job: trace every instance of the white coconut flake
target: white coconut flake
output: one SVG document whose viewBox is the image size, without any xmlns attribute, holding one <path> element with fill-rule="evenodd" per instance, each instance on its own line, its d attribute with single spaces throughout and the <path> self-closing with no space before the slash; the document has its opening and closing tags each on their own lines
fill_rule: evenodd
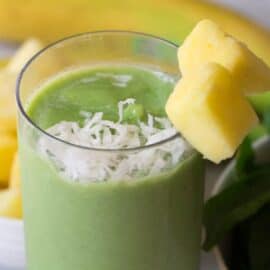
<svg viewBox="0 0 270 270">
<path fill-rule="evenodd" d="M 149 114 L 147 123 L 141 122 L 136 125 L 122 123 L 123 117 L 123 111 L 126 105 L 135 104 L 135 99 L 129 99 L 118 102 L 118 108 L 119 118 L 117 122 L 110 121 L 103 118 L 103 112 L 94 113 L 82 111 L 80 115 L 86 118 L 82 126 L 75 122 L 62 121 L 46 130 L 54 136 L 70 143 L 90 148 L 98 148 L 100 151 L 85 149 L 68 145 L 49 138 L 45 136 L 41 136 L 38 140 L 38 150 L 57 168 L 64 178 L 73 181 L 83 182 L 114 181 L 133 180 L 156 174 L 172 168 L 182 160 L 191 149 L 187 142 L 180 136 L 172 140 L 149 147 L 145 147 L 162 141 L 175 135 L 176 131 L 167 118 L 156 117 Z M 138 148 L 128 151 L 122 151 L 118 149 Z M 102 151 L 102 149 L 114 149 L 117 151 Z"/>
<path fill-rule="evenodd" d="M 87 84 L 93 82 L 97 81 L 99 78 L 95 77 L 87 77 L 80 79 L 80 82 Z"/>
<path fill-rule="evenodd" d="M 119 101 L 118 106 L 118 115 L 119 119 L 118 122 L 121 123 L 123 119 L 123 114 L 124 106 L 127 105 L 133 104 L 135 103 L 135 99 L 131 98 L 130 98 L 128 99 L 127 99 L 123 101 Z"/>
<path fill-rule="evenodd" d="M 153 74 L 158 78 L 164 82 L 168 83 L 172 83 L 172 84 L 176 82 L 176 78 L 173 78 L 172 76 L 160 71 L 153 71 Z"/>
<path fill-rule="evenodd" d="M 133 78 L 132 75 L 121 74 L 117 75 L 116 74 L 106 73 L 99 72 L 95 75 L 101 78 L 109 78 L 113 80 L 112 85 L 124 88 L 125 86 L 126 88 L 128 84 L 132 79 Z"/>
</svg>

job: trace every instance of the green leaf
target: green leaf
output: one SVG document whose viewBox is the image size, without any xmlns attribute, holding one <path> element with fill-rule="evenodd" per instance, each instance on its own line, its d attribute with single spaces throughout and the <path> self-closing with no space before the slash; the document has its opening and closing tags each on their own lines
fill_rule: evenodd
<svg viewBox="0 0 270 270">
<path fill-rule="evenodd" d="M 217 195 L 211 198 L 205 205 L 203 222 L 206 229 L 206 239 L 203 245 L 204 250 L 209 250 L 223 238 L 226 233 L 239 223 L 244 220 L 253 215 L 265 204 L 270 201 L 270 167 L 268 166 L 257 169 L 240 181 L 236 182 L 232 185 Z"/>
<path fill-rule="evenodd" d="M 252 147 L 252 142 L 250 138 L 248 137 L 247 137 L 240 146 L 236 156 L 236 165 L 235 167 L 237 175 L 240 178 L 249 174 L 254 168 L 255 156 L 254 151 Z"/>
<path fill-rule="evenodd" d="M 260 116 L 264 114 L 264 112 L 270 109 L 270 92 L 265 92 L 265 93 L 254 95 L 249 96 L 248 98 L 252 105 L 256 111 Z"/>
<path fill-rule="evenodd" d="M 262 121 L 264 126 L 265 126 L 266 129 L 269 134 L 270 132 L 270 108 L 264 112 L 263 115 L 263 121 Z"/>
<path fill-rule="evenodd" d="M 239 224 L 233 229 L 232 234 L 231 259 L 230 261 L 229 268 L 231 270 L 251 270 L 250 267 L 248 248 L 249 232 L 249 223 L 245 221 Z"/>
<path fill-rule="evenodd" d="M 251 268 L 251 270 L 270 270 L 270 204 L 268 204 L 260 210 L 250 221 L 250 226 L 249 247 L 249 253 Z"/>
<path fill-rule="evenodd" d="M 258 125 L 252 129 L 250 133 L 249 132 L 248 137 L 251 141 L 255 141 L 260 138 L 268 134 L 268 132 L 264 125 L 260 124 Z"/>
</svg>

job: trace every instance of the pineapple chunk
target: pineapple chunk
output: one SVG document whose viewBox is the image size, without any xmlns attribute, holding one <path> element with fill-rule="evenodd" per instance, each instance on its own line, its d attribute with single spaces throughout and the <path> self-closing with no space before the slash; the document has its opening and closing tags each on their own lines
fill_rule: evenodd
<svg viewBox="0 0 270 270">
<path fill-rule="evenodd" d="M 200 152 L 209 160 L 218 163 L 222 160 L 232 157 L 237 148 L 249 131 L 258 121 L 257 117 L 251 106 L 241 92 L 234 83 L 233 79 L 229 71 L 215 63 L 208 63 L 199 68 L 196 72 L 183 78 L 176 86 L 173 92 L 169 98 L 166 105 L 166 111 L 170 120 L 182 135 Z"/>
<path fill-rule="evenodd" d="M 0 165 L 1 163 L 0 172 L 0 186 L 7 186 L 11 168 L 12 163 L 14 155 L 17 149 L 17 141 L 15 136 L 11 134 L 5 133 L 1 132 L 3 133 L 0 133 Z"/>
<path fill-rule="evenodd" d="M 22 204 L 21 191 L 18 189 L 8 189 L 0 191 L 0 216 L 2 216 L 14 218 L 21 218 L 22 216 Z"/>
<path fill-rule="evenodd" d="M 19 168 L 19 164 L 18 151 L 14 156 L 12 165 L 11 169 L 10 178 L 10 188 L 19 188 L 21 187 L 20 172 Z"/>
<path fill-rule="evenodd" d="M 30 60 L 32 56 L 42 49 L 45 46 L 38 40 L 33 38 L 28 40 L 17 50 L 17 51 L 13 57 L 11 59 L 7 66 L 7 69 L 12 72 L 19 73 L 28 60 Z"/>
<path fill-rule="evenodd" d="M 240 86 L 244 93 L 249 94 L 261 92 L 270 90 L 270 68 L 260 59 L 251 52 L 245 45 L 234 38 L 228 35 L 215 23 L 209 20 L 203 20 L 197 24 L 197 25 L 178 50 L 178 57 L 180 69 L 183 75 L 192 74 L 197 67 L 208 62 L 215 62 L 227 68 L 232 74 L 235 80 Z"/>
</svg>

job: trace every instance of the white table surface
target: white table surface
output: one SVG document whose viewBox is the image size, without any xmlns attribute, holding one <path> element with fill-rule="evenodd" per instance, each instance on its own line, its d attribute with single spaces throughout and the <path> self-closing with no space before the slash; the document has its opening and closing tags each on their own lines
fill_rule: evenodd
<svg viewBox="0 0 270 270">
<path fill-rule="evenodd" d="M 4 219 L 0 219 L 0 226 L 1 228 L 5 227 L 5 230 L 0 230 L 0 270 L 23 270 L 24 268 L 25 261 L 23 243 L 23 237 L 22 224 L 19 222 L 15 222 L 8 220 Z M 266 27 L 270 28 L 270 0 L 210 0 L 210 1 L 219 3 L 229 7 L 233 8 L 242 13 L 248 16 L 259 23 Z M 202 253 L 202 257 L 201 270 L 216 270 L 218 269 L 216 261 L 214 255 L 211 253 Z M 0 58 L 7 55 L 11 54 L 14 50 L 14 44 L 0 44 Z M 208 178 L 207 187 L 207 192 L 208 194 L 216 178 L 216 171 L 212 167 L 210 170 L 210 174 Z M 14 243 L 8 245 L 5 243 Z"/>
</svg>

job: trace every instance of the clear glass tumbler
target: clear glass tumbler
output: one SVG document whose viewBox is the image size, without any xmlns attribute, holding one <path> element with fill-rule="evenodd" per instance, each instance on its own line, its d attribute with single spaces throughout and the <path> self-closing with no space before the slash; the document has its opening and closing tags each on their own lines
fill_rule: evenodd
<svg viewBox="0 0 270 270">
<path fill-rule="evenodd" d="M 144 177 L 134 174 L 132 181 L 126 181 L 124 177 L 115 181 L 95 181 L 88 183 L 66 181 L 57 167 L 53 165 L 51 160 L 42 154 L 39 147 L 41 140 L 51 147 L 67 153 L 72 153 L 71 158 L 76 163 L 79 156 L 92 156 L 100 162 L 115 155 L 124 159 L 135 160 L 140 155 L 157 154 L 161 148 L 174 147 L 180 138 L 180 134 L 176 134 L 166 139 L 147 146 L 130 149 L 99 149 L 85 147 L 61 140 L 44 131 L 28 114 L 27 107 L 34 93 L 44 83 L 62 72 L 86 66 L 102 64 L 135 64 L 140 66 L 153 68 L 167 74 L 179 77 L 177 58 L 177 46 L 165 40 L 151 36 L 137 33 L 112 31 L 82 34 L 64 39 L 49 46 L 37 54 L 26 64 L 19 77 L 17 85 L 17 99 L 19 119 L 19 150 L 22 177 L 23 209 L 28 270 L 181 270 L 197 270 L 199 265 L 204 178 L 204 166 L 201 156 L 194 150 L 190 150 L 179 159 L 173 167 L 154 172 Z"/>
</svg>

